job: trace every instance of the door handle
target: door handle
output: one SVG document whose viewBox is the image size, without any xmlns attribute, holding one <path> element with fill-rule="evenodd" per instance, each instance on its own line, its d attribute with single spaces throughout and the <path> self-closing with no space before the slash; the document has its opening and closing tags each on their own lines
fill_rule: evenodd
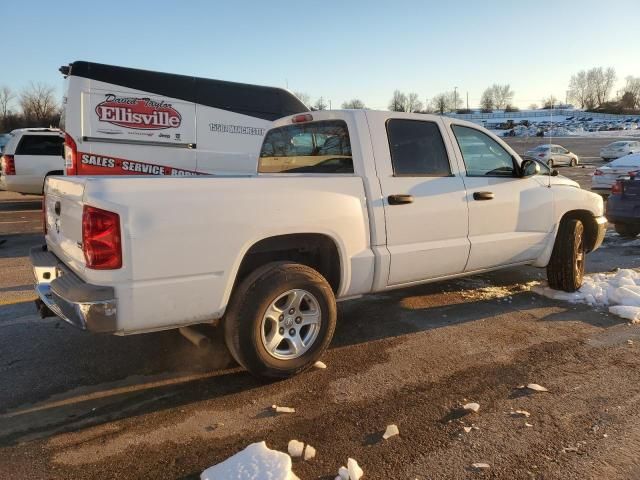
<svg viewBox="0 0 640 480">
<path fill-rule="evenodd" d="M 491 192 L 481 191 L 483 192 L 474 192 L 473 195 L 474 200 L 489 200 L 494 199 L 494 194 L 495 193 Z"/>
<path fill-rule="evenodd" d="M 388 201 L 389 205 L 401 205 L 406 204 L 413 203 L 413 197 L 412 195 L 404 194 L 396 194 L 394 195 L 389 195 L 388 197 Z"/>
</svg>

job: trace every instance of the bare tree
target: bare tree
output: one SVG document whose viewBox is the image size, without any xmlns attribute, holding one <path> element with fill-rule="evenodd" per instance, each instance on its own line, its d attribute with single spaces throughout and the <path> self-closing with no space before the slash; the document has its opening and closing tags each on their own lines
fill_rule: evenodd
<svg viewBox="0 0 640 480">
<path fill-rule="evenodd" d="M 34 122 L 40 125 L 45 125 L 51 122 L 56 116 L 58 112 L 58 106 L 54 96 L 54 88 L 45 84 L 39 83 L 35 84 L 33 83 L 20 94 L 19 103 L 26 121 L 30 123 Z"/>
<path fill-rule="evenodd" d="M 311 98 L 309 94 L 305 92 L 293 92 L 294 94 L 304 105 L 309 106 L 311 105 Z"/>
<path fill-rule="evenodd" d="M 558 103 L 558 99 L 552 94 L 547 97 L 546 97 L 541 100 L 542 105 L 542 109 L 553 109 Z"/>
<path fill-rule="evenodd" d="M 568 97 L 571 101 L 576 103 L 581 108 L 587 108 L 588 102 L 589 104 L 591 92 L 590 92 L 588 76 L 586 71 L 582 70 L 571 77 L 568 92 Z"/>
<path fill-rule="evenodd" d="M 418 112 L 423 109 L 423 104 L 419 99 L 419 95 L 416 93 L 409 93 L 406 97 L 405 107 L 404 111 L 409 112 Z"/>
<path fill-rule="evenodd" d="M 625 79 L 626 83 L 622 90 L 618 93 L 620 97 L 621 106 L 626 109 L 640 109 L 640 77 L 627 76 Z"/>
<path fill-rule="evenodd" d="M 501 84 L 494 84 L 491 88 L 493 95 L 493 101 L 495 108 L 500 109 L 504 109 L 512 103 L 514 94 L 509 84 L 499 85 Z"/>
<path fill-rule="evenodd" d="M 495 105 L 492 86 L 483 91 L 480 102 L 481 107 L 483 111 L 487 112 L 491 112 Z"/>
<path fill-rule="evenodd" d="M 402 112 L 405 111 L 406 106 L 407 102 L 407 98 L 405 94 L 398 90 L 395 90 L 392 98 L 390 102 L 388 107 L 390 111 Z"/>
<path fill-rule="evenodd" d="M 328 106 L 328 105 L 322 96 L 320 97 L 319 97 L 313 106 L 314 109 L 319 110 L 326 110 Z"/>
<path fill-rule="evenodd" d="M 530 109 L 528 110 L 536 110 L 538 109 L 538 105 L 534 103 L 533 103 L 531 104 L 530 104 L 528 108 Z"/>
<path fill-rule="evenodd" d="M 10 113 L 10 107 L 11 103 L 15 98 L 14 94 L 10 88 L 6 86 L 2 86 L 0 89 L 0 116 L 3 121 L 7 118 Z"/>
<path fill-rule="evenodd" d="M 433 109 L 436 113 L 443 114 L 448 111 L 449 111 L 450 107 L 449 100 L 449 95 L 445 93 L 442 93 L 437 95 L 432 98 L 432 102 L 431 104 Z"/>
<path fill-rule="evenodd" d="M 355 98 L 348 101 L 343 102 L 341 106 L 342 106 L 343 109 L 363 109 L 366 107 L 365 106 L 364 102 L 359 99 Z"/>
</svg>

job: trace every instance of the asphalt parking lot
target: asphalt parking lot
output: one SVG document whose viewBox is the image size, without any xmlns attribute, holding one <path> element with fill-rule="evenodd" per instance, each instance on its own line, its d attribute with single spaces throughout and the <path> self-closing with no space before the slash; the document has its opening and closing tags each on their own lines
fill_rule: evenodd
<svg viewBox="0 0 640 480">
<path fill-rule="evenodd" d="M 126 478 L 195 479 L 204 468 L 219 462 L 253 442 L 265 440 L 270 447 L 284 451 L 292 438 L 314 445 L 318 453 L 313 461 L 294 461 L 294 472 L 302 479 L 334 479 L 338 468 L 352 456 L 364 467 L 365 479 L 459 479 L 464 478 L 543 479 L 640 478 L 640 328 L 599 309 L 550 300 L 528 291 L 533 283 L 544 279 L 544 269 L 520 268 L 378 295 L 342 303 L 334 342 L 323 358 L 327 370 L 312 370 L 288 381 L 262 384 L 234 366 L 213 328 L 204 330 L 214 338 L 211 350 L 198 350 L 174 331 L 124 337 L 90 335 L 53 318 L 42 320 L 36 316 L 27 251 L 41 242 L 40 199 L 0 191 L 0 417 L 0 478 L 25 479 Z M 640 266 L 640 247 L 609 233 L 602 248 L 588 256 L 587 269 L 592 273 Z M 582 156 L 584 167 L 560 167 L 560 173 L 576 179 L 586 188 L 600 147 L 612 139 L 563 138 L 553 140 Z M 519 153 L 539 143 L 540 139 L 506 139 Z M 480 412 L 460 417 L 456 407 L 469 401 L 480 403 Z M 384 442 L 381 437 L 386 425 L 395 423 L 401 435 Z M 550 392 L 533 394 L 517 387 L 529 383 L 544 385 Z M 295 414 L 274 415 L 269 407 L 274 404 L 295 407 Z M 487 462 L 491 467 L 477 472 L 471 466 L 474 462 Z M 516 409 L 529 412 L 528 418 L 512 414 Z"/>
</svg>

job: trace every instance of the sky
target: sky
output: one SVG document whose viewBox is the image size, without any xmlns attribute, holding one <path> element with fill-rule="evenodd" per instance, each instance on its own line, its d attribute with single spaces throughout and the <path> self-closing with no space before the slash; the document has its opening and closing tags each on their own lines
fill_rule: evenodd
<svg viewBox="0 0 640 480">
<path fill-rule="evenodd" d="M 619 89 L 627 75 L 640 76 L 640 50 L 637 37 L 640 14 L 640 0 L 527 0 L 362 1 L 358 0 L 290 1 L 123 1 L 33 0 L 13 3 L 2 11 L 3 62 L 0 71 L 0 86 L 6 85 L 18 92 L 33 82 L 42 82 L 55 87 L 57 96 L 62 96 L 63 78 L 57 68 L 72 61 L 83 60 L 233 81 L 284 87 L 309 94 L 313 100 L 322 95 L 336 109 L 345 99 L 360 98 L 369 108 L 386 109 L 394 89 L 418 93 L 422 101 L 455 88 L 466 102 L 467 91 L 471 108 L 478 105 L 483 90 L 492 83 L 510 84 L 515 94 L 514 103 L 522 109 L 551 94 L 564 101 L 571 74 L 596 66 L 616 68 Z"/>
</svg>

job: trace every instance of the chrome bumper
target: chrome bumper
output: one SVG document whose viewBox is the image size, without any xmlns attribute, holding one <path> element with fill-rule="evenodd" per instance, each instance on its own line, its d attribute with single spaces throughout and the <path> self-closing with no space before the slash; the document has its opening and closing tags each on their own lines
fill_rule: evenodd
<svg viewBox="0 0 640 480">
<path fill-rule="evenodd" d="M 115 292 L 112 287 L 98 286 L 86 283 L 71 271 L 54 255 L 46 250 L 46 246 L 31 248 L 30 257 L 36 282 L 35 290 L 41 302 L 52 312 L 57 316 L 76 327 L 98 333 L 113 333 L 117 331 L 117 313 Z"/>
</svg>

